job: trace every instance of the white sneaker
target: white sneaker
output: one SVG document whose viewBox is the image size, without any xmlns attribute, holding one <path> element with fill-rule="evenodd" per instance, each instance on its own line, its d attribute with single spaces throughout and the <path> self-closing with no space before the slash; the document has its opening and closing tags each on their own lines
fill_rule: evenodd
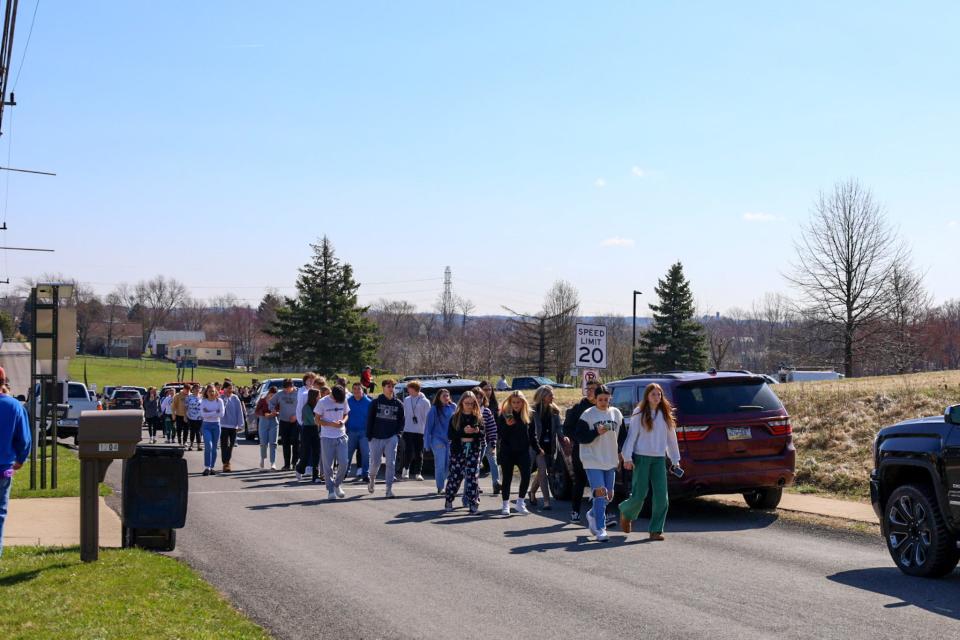
<svg viewBox="0 0 960 640">
<path fill-rule="evenodd" d="M 337 486 L 335 490 L 336 496 L 339 498 L 345 498 L 345 493 L 342 489 L 341 487 Z"/>
<path fill-rule="evenodd" d="M 529 515 L 529 512 L 525 505 L 525 502 L 523 498 L 517 498 L 515 503 L 515 507 L 518 514 L 525 515 Z"/>
<path fill-rule="evenodd" d="M 335 492 L 330 491 L 332 492 L 328 492 L 328 496 L 327 497 L 328 501 L 333 501 L 337 499 Z"/>
<path fill-rule="evenodd" d="M 313 470 L 312 466 L 306 466 L 303 475 L 307 476 L 311 476 L 313 471 Z"/>
<path fill-rule="evenodd" d="M 510 505 L 509 501 L 503 501 L 502 506 L 501 513 L 502 515 L 509 516 L 511 513 Z"/>
<path fill-rule="evenodd" d="M 596 540 L 599 542 L 608 542 L 609 538 L 605 528 L 597 531 L 596 536 Z"/>
<path fill-rule="evenodd" d="M 409 479 L 409 470 L 404 470 L 402 474 L 402 477 L 404 480 Z"/>
<path fill-rule="evenodd" d="M 421 475 L 423 474 L 418 474 L 415 476 L 415 480 L 418 481 L 423 481 L 424 479 L 425 478 Z"/>
<path fill-rule="evenodd" d="M 375 490 L 375 477 L 371 475 L 368 482 L 368 493 L 373 494 Z"/>
<path fill-rule="evenodd" d="M 297 481 L 301 481 L 304 475 L 299 472 L 296 472 L 295 476 Z"/>
<path fill-rule="evenodd" d="M 592 535 L 598 535 L 598 530 L 596 527 L 595 519 L 593 515 L 592 510 L 588 511 L 586 516 L 587 518 L 588 528 Z"/>
<path fill-rule="evenodd" d="M 387 498 L 394 498 L 395 496 L 392 490 L 392 488 L 387 488 L 386 490 L 386 494 L 385 494 Z"/>
<path fill-rule="evenodd" d="M 259 466 L 260 469 L 264 469 L 265 467 L 266 459 L 261 459 Z"/>
<path fill-rule="evenodd" d="M 279 470 L 278 469 L 276 465 L 277 464 L 272 464 L 271 463 L 270 470 L 275 471 Z"/>
</svg>

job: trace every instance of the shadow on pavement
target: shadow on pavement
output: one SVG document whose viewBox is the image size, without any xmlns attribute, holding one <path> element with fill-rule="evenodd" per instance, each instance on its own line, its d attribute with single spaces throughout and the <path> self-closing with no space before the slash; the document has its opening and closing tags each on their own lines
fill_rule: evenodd
<svg viewBox="0 0 960 640">
<path fill-rule="evenodd" d="M 557 550 L 562 550 L 575 553 L 580 552 L 597 551 L 621 546 L 628 541 L 625 535 L 611 535 L 608 543 L 596 542 L 588 535 L 578 535 L 576 540 L 559 542 L 534 544 L 515 547 L 509 551 L 513 554 L 539 553 Z"/>
<path fill-rule="evenodd" d="M 898 608 L 912 605 L 933 613 L 955 619 L 960 619 L 960 576 L 955 572 L 943 579 L 926 579 L 907 576 L 895 567 L 877 567 L 879 568 L 859 569 L 839 573 L 826 577 L 830 581 L 897 599 L 900 601 L 887 604 L 883 608 Z"/>
</svg>

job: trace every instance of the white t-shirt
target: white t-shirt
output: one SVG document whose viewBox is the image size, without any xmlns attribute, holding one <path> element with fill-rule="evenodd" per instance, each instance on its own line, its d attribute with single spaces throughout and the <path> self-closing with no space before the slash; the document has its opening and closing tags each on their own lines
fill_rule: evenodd
<svg viewBox="0 0 960 640">
<path fill-rule="evenodd" d="M 608 429 L 604 434 L 596 436 L 590 443 L 580 443 L 580 455 L 582 464 L 585 469 L 596 469 L 605 470 L 614 469 L 619 465 L 618 446 L 618 432 L 623 422 L 623 415 L 617 407 L 609 407 L 605 412 L 594 406 L 586 410 L 581 416 L 580 421 L 585 423 L 590 431 L 596 432 L 600 425 Z"/>
<path fill-rule="evenodd" d="M 346 402 L 339 403 L 334 400 L 332 396 L 326 396 L 318 401 L 314 409 L 314 412 L 318 422 L 322 420 L 329 422 L 338 421 L 346 417 L 349 413 L 349 408 Z M 335 427 L 321 426 L 320 433 L 320 437 L 325 438 L 337 438 L 346 435 L 346 431 L 345 426 L 339 428 Z"/>
</svg>

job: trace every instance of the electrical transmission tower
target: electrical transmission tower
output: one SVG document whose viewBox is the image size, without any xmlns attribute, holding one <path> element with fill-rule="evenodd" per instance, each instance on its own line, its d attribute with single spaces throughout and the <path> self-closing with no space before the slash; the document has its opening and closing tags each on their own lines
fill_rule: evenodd
<svg viewBox="0 0 960 640">
<path fill-rule="evenodd" d="M 444 286 L 440 308 L 444 330 L 450 330 L 453 326 L 456 303 L 453 292 L 452 285 L 452 272 L 450 266 L 446 266 L 444 273 Z"/>
</svg>

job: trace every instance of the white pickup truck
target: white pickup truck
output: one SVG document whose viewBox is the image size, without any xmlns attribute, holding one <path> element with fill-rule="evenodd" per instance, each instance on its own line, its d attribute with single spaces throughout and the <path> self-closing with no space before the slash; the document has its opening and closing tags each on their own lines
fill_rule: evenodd
<svg viewBox="0 0 960 640">
<path fill-rule="evenodd" d="M 91 399 L 91 395 L 84 383 L 71 381 L 62 383 L 61 397 L 65 397 L 68 406 L 66 416 L 58 421 L 58 437 L 76 437 L 79 424 L 79 418 L 82 411 L 97 409 L 97 402 L 95 398 Z M 40 417 L 39 384 L 34 389 L 36 399 L 36 416 Z M 48 433 L 51 426 L 49 418 L 46 423 L 45 428 Z"/>
</svg>

